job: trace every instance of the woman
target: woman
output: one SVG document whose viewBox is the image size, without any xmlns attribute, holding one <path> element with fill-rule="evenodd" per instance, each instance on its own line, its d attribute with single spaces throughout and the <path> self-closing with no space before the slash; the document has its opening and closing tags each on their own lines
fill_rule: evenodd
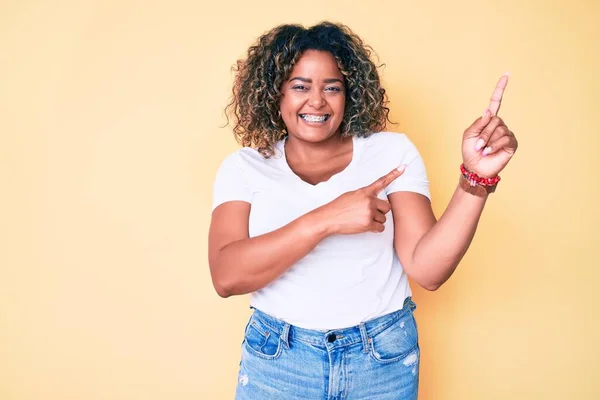
<svg viewBox="0 0 600 400">
<path fill-rule="evenodd" d="M 345 26 L 323 22 L 309 29 L 294 25 L 279 26 L 262 36 L 249 50 L 246 59 L 238 62 L 232 101 L 228 107 L 236 121 L 234 130 L 243 147 L 223 160 L 215 180 L 213 212 L 209 236 L 209 264 L 215 289 L 221 297 L 250 293 L 253 313 L 245 330 L 236 399 L 412 399 L 417 397 L 420 351 L 408 277 L 426 289 L 435 290 L 449 278 L 469 246 L 488 195 L 497 187 L 498 176 L 518 147 L 516 139 L 497 114 L 508 76 L 501 77 L 488 109 L 464 132 L 462 150 L 463 162 L 457 188 L 445 212 L 437 222 L 432 210 L 428 182 L 421 155 L 406 135 L 384 131 L 388 117 L 387 100 L 367 46 Z"/>
</svg>

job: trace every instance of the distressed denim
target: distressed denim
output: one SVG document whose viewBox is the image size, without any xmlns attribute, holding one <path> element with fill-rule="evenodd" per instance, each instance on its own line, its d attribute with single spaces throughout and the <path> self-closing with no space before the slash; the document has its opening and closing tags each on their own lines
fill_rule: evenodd
<svg viewBox="0 0 600 400">
<path fill-rule="evenodd" d="M 416 306 L 409 296 L 401 310 L 370 320 L 353 327 L 337 330 L 323 331 L 298 328 L 254 309 L 245 330 L 235 399 L 240 400 L 291 400 L 295 399 L 326 400 L 404 400 L 417 399 L 420 355 L 416 322 L 413 313 Z"/>
</svg>

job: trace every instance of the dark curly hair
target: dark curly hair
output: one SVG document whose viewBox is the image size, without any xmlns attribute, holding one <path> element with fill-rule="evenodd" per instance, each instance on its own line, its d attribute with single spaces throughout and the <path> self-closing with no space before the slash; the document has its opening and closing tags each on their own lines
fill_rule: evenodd
<svg viewBox="0 0 600 400">
<path fill-rule="evenodd" d="M 295 64 L 303 53 L 307 50 L 327 51 L 334 56 L 345 79 L 346 92 L 345 111 L 340 132 L 345 136 L 367 136 L 374 132 L 384 130 L 389 117 L 388 101 L 385 89 L 382 88 L 376 66 L 370 59 L 372 48 L 364 44 L 362 40 L 345 25 L 328 22 L 323 22 L 307 29 L 298 24 L 287 24 L 278 26 L 264 34 L 248 50 L 246 59 L 238 60 L 233 69 L 236 73 L 233 88 L 233 96 L 225 111 L 236 122 L 233 130 L 237 140 L 243 147 L 256 147 L 263 156 L 269 158 L 273 153 L 273 144 L 285 137 L 288 132 L 279 111 L 282 84 L 287 80 Z"/>
</svg>

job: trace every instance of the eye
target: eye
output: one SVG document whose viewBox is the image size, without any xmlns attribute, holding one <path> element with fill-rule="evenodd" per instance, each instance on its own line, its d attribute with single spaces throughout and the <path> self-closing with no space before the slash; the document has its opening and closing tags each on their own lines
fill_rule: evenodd
<svg viewBox="0 0 600 400">
<path fill-rule="evenodd" d="M 331 87 L 329 87 L 325 89 L 327 91 L 340 92 L 343 90 L 339 87 L 335 86 Z"/>
<path fill-rule="evenodd" d="M 307 88 L 307 87 L 303 85 L 295 85 L 291 88 L 294 90 L 300 90 L 300 91 L 308 89 Z"/>
</svg>

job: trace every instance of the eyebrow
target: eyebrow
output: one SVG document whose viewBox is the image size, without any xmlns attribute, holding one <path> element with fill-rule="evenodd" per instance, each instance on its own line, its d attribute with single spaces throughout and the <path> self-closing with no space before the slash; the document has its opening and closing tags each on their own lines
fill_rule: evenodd
<svg viewBox="0 0 600 400">
<path fill-rule="evenodd" d="M 341 79 L 335 78 L 328 78 L 323 80 L 324 83 L 331 83 L 338 82 L 343 84 L 343 82 Z M 300 77 L 293 77 L 295 78 L 291 78 L 289 81 L 297 80 L 308 83 L 312 83 L 312 80 L 308 78 Z"/>
</svg>

